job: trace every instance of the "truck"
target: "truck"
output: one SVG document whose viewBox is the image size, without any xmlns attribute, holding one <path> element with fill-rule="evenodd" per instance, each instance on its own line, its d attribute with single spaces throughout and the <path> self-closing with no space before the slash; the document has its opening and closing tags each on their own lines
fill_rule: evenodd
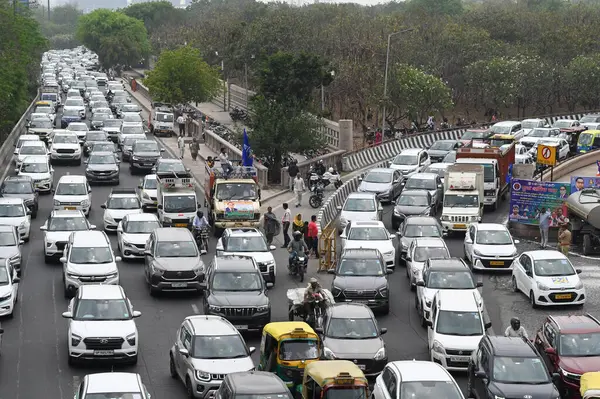
<svg viewBox="0 0 600 399">
<path fill-rule="evenodd" d="M 445 232 L 466 231 L 469 225 L 473 223 L 479 223 L 482 219 L 484 199 L 484 166 L 471 164 L 454 164 L 445 170 L 444 187 L 445 191 L 444 196 L 441 222 Z"/>
<path fill-rule="evenodd" d="M 258 176 L 256 168 L 239 166 L 227 175 L 219 164 L 211 166 L 206 164 L 205 195 L 205 206 L 207 210 L 209 223 L 213 226 L 215 236 L 220 236 L 224 229 L 238 227 L 259 227 L 259 221 L 261 216 L 260 207 L 260 189 L 258 183 Z"/>
<path fill-rule="evenodd" d="M 497 209 L 500 199 L 505 200 L 509 189 L 509 179 L 507 179 L 511 165 L 515 164 L 516 144 L 513 144 L 499 148 L 460 148 L 457 150 L 456 163 L 461 164 L 475 164 L 484 166 L 484 205 L 490 206 L 495 210 Z"/>
<path fill-rule="evenodd" d="M 582 250 L 584 255 L 589 255 L 600 250 L 600 188 L 585 188 L 580 191 L 574 193 L 569 196 L 565 202 L 572 229 L 572 242 L 578 244 L 582 244 Z"/>
<path fill-rule="evenodd" d="M 171 172 L 169 173 L 157 173 L 157 209 L 158 219 L 164 227 L 179 227 L 191 229 L 192 224 L 198 208 L 198 201 L 196 191 L 191 174 L 175 174 Z"/>
<path fill-rule="evenodd" d="M 160 136 L 161 135 L 171 137 L 177 134 L 174 127 L 175 121 L 175 116 L 173 112 L 171 104 L 157 102 L 153 102 L 148 122 L 150 132 L 156 136 Z"/>
</svg>

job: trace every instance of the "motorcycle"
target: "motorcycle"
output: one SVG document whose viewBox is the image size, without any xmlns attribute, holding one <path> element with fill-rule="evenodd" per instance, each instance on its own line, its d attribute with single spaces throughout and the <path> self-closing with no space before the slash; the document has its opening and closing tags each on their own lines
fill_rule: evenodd
<svg viewBox="0 0 600 399">
<path fill-rule="evenodd" d="M 323 194 L 323 190 L 324 186 L 322 184 L 318 183 L 317 184 L 311 187 L 311 195 L 309 198 L 309 203 L 312 208 L 316 209 L 321 207 L 323 203 L 324 198 Z"/>
<path fill-rule="evenodd" d="M 194 228 L 195 232 L 194 237 L 195 235 L 196 242 L 201 254 L 206 254 L 208 251 L 209 230 L 208 228 L 204 228 L 200 229 Z"/>
<path fill-rule="evenodd" d="M 337 171 L 332 172 L 334 173 L 327 172 L 323 174 L 322 179 L 330 184 L 333 184 L 336 189 L 342 186 L 343 184 L 341 177 Z"/>
<path fill-rule="evenodd" d="M 307 317 L 306 322 L 310 325 L 318 328 L 322 327 L 323 323 L 323 308 L 327 305 L 326 298 L 320 293 L 314 293 L 312 303 L 312 313 L 308 314 Z"/>
<path fill-rule="evenodd" d="M 288 270 L 290 275 L 297 276 L 299 277 L 300 282 L 304 282 L 304 277 L 307 268 L 306 259 L 304 256 L 295 255 L 291 262 L 288 265 Z"/>
</svg>

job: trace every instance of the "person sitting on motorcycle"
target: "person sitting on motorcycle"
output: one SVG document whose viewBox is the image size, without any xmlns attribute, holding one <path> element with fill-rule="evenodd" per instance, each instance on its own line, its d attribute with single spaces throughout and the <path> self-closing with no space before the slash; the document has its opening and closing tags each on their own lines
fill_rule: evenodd
<svg viewBox="0 0 600 399">
<path fill-rule="evenodd" d="M 193 223 L 193 229 L 195 234 L 199 234 L 200 230 L 209 228 L 210 226 L 208 221 L 204 215 L 202 211 L 198 210 L 194 218 Z"/>
<path fill-rule="evenodd" d="M 321 176 L 326 173 L 326 168 L 324 164 L 323 160 L 319 160 L 314 169 L 315 173 L 316 173 Z"/>
<path fill-rule="evenodd" d="M 289 259 L 289 263 L 290 267 L 291 267 L 296 257 L 304 257 L 304 263 L 306 266 L 308 262 L 308 258 L 306 255 L 308 252 L 308 247 L 302 237 L 302 233 L 299 231 L 294 231 L 293 238 L 288 245 L 287 249 L 290 254 Z"/>
<path fill-rule="evenodd" d="M 320 295 L 324 299 L 318 303 L 318 305 L 324 313 L 326 305 L 325 298 L 325 294 L 320 284 L 315 277 L 311 278 L 307 287 L 304 294 L 304 306 L 305 314 L 308 315 L 312 314 L 314 307 L 316 303 L 315 298 Z"/>
<path fill-rule="evenodd" d="M 525 329 L 521 326 L 520 319 L 517 317 L 512 317 L 510 323 L 511 324 L 505 331 L 505 336 L 508 337 L 519 337 L 523 338 L 528 339 L 528 335 Z"/>
</svg>

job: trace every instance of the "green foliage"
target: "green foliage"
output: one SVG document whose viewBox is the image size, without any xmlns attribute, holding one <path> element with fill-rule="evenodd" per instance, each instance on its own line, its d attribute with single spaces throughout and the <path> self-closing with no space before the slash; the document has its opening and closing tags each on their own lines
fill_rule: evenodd
<svg viewBox="0 0 600 399">
<path fill-rule="evenodd" d="M 413 13 L 433 15 L 439 16 L 446 15 L 456 15 L 463 12 L 463 4 L 461 0 L 409 0 L 407 6 L 407 11 Z"/>
<path fill-rule="evenodd" d="M 143 60 L 151 52 L 146 29 L 142 21 L 129 17 L 122 13 L 105 9 L 98 9 L 79 18 L 76 37 L 87 47 L 98 54 L 101 65 L 105 70 L 114 67 L 134 65 Z"/>
<path fill-rule="evenodd" d="M 202 58 L 198 50 L 190 46 L 184 46 L 175 50 L 162 52 L 153 70 L 148 72 L 143 82 L 149 89 L 151 95 L 154 100 L 174 104 L 185 104 L 189 102 L 203 102 L 208 101 L 216 95 L 220 88 L 219 74 L 217 70 L 209 66 Z"/>
<path fill-rule="evenodd" d="M 48 20 L 47 11 L 45 8 L 41 7 L 34 10 L 33 14 L 40 24 L 42 33 L 49 39 L 49 47 L 53 49 L 65 49 L 77 47 L 80 43 L 75 37 L 76 30 L 79 17 L 84 13 L 74 5 L 67 4 L 51 8 L 50 17 Z"/>
<path fill-rule="evenodd" d="M 564 90 L 568 95 L 567 100 L 572 109 L 576 105 L 580 105 L 587 109 L 597 109 L 600 105 L 600 92 L 598 89 L 598 84 L 600 77 L 600 54 L 593 54 L 589 56 L 579 56 L 571 61 L 564 70 L 563 75 L 563 84 Z"/>
<path fill-rule="evenodd" d="M 121 10 L 122 13 L 132 18 L 138 19 L 143 22 L 149 34 L 151 34 L 157 30 L 161 26 L 169 24 L 175 24 L 182 18 L 182 14 L 184 11 L 174 8 L 171 2 L 165 1 L 151 1 L 153 2 L 135 3 Z"/>
</svg>

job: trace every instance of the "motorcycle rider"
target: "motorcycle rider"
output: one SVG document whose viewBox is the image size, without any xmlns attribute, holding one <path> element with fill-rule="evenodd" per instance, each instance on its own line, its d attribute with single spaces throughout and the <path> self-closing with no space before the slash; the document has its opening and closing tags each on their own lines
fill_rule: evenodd
<svg viewBox="0 0 600 399">
<path fill-rule="evenodd" d="M 505 334 L 503 334 L 507 337 L 519 337 L 523 338 L 528 339 L 528 335 L 525 329 L 521 325 L 520 319 L 517 317 L 513 317 L 510 321 L 510 326 L 505 330 Z"/>
<path fill-rule="evenodd" d="M 316 303 L 315 296 L 321 295 L 323 299 L 325 299 L 325 295 L 323 290 L 320 284 L 316 278 L 312 277 L 309 282 L 304 294 L 304 309 L 307 316 L 313 313 L 314 307 Z M 323 312 L 325 311 L 326 303 L 324 300 L 318 303 L 318 304 Z"/>
<path fill-rule="evenodd" d="M 308 253 L 308 247 L 302 237 L 302 233 L 299 231 L 294 231 L 293 236 L 293 240 L 290 241 L 287 248 L 289 253 L 290 253 L 289 258 L 289 267 L 291 267 L 296 257 L 304 257 L 304 263 L 306 267 L 309 258 L 305 255 Z"/>
<path fill-rule="evenodd" d="M 210 227 L 210 225 L 208 221 L 204 215 L 202 211 L 198 210 L 192 224 L 193 228 L 193 233 L 196 240 L 197 240 L 201 230 L 206 229 Z M 203 250 L 201 250 L 201 252 L 206 253 L 207 248 Z"/>
<path fill-rule="evenodd" d="M 315 166 L 314 171 L 316 173 L 320 176 L 322 176 L 325 174 L 326 170 L 323 160 L 319 160 Z"/>
</svg>

